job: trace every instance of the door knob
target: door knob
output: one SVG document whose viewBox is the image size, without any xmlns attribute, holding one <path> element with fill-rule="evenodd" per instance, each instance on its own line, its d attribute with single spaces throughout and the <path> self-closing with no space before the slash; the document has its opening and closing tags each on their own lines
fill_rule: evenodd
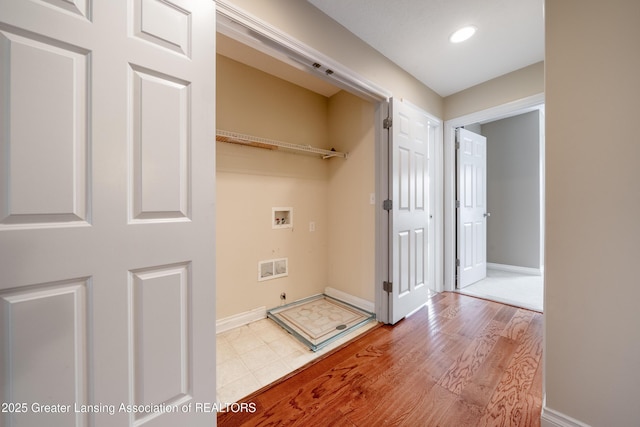
<svg viewBox="0 0 640 427">
<path fill-rule="evenodd" d="M 487 212 L 488 213 L 484 213 L 483 215 L 485 218 L 490 217 L 491 214 Z"/>
</svg>

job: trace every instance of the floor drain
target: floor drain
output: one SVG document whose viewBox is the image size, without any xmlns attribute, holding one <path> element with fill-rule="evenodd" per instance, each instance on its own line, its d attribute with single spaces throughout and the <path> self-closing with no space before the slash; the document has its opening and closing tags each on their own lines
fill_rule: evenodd
<svg viewBox="0 0 640 427">
<path fill-rule="evenodd" d="M 336 326 L 336 330 L 342 330 L 346 329 L 347 326 L 343 324 Z"/>
</svg>

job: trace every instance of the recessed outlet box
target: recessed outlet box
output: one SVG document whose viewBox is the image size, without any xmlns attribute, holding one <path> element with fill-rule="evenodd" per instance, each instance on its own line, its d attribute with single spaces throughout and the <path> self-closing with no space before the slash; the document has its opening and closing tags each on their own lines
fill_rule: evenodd
<svg viewBox="0 0 640 427">
<path fill-rule="evenodd" d="M 273 207 L 272 210 L 272 229 L 289 228 L 293 228 L 293 208 L 289 207 Z"/>
<path fill-rule="evenodd" d="M 258 281 L 263 281 L 288 276 L 288 258 L 281 258 L 279 259 L 264 260 L 258 262 Z"/>
</svg>

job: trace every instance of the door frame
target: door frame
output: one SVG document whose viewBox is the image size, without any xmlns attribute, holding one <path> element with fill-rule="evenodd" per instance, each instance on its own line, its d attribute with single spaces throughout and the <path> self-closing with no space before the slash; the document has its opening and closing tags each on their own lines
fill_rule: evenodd
<svg viewBox="0 0 640 427">
<path fill-rule="evenodd" d="M 375 198 L 377 207 L 375 214 L 375 306 L 376 319 L 384 323 L 389 323 L 388 296 L 383 289 L 383 281 L 389 277 L 390 248 L 389 243 L 389 224 L 387 212 L 382 209 L 382 201 L 390 198 L 389 158 L 387 132 L 382 123 L 388 117 L 389 100 L 392 96 L 392 92 L 367 79 L 340 63 L 237 7 L 225 2 L 216 2 L 217 16 L 217 30 L 225 35 L 295 67 L 302 69 L 374 104 L 375 114 Z M 435 147 L 435 157 L 434 174 L 436 194 L 434 210 L 435 230 L 435 287 L 438 292 L 443 291 L 442 268 L 443 227 L 442 204 L 442 175 L 443 165 L 442 132 L 437 132 L 438 138 Z M 314 62 L 322 65 L 318 67 L 308 67 Z M 442 120 L 433 118 L 442 126 Z"/>
<path fill-rule="evenodd" d="M 444 172 L 443 202 L 444 206 L 443 267 L 444 291 L 456 291 L 456 251 L 457 247 L 456 234 L 456 173 L 455 132 L 456 128 L 472 123 L 492 121 L 510 117 L 538 109 L 545 103 L 544 93 L 539 93 L 524 98 L 476 112 L 451 119 L 445 121 L 443 126 L 444 134 L 443 154 Z"/>
</svg>

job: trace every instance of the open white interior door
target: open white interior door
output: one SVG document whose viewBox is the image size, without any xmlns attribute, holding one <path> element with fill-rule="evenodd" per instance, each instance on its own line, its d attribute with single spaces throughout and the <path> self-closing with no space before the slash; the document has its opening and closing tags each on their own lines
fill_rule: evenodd
<svg viewBox="0 0 640 427">
<path fill-rule="evenodd" d="M 486 137 L 474 133 L 460 127 L 457 131 L 457 143 L 459 147 L 457 151 L 457 190 L 459 206 L 457 210 L 457 257 L 459 262 L 458 271 L 458 287 L 462 288 L 485 278 L 486 274 L 486 223 L 488 215 L 486 204 Z"/>
<path fill-rule="evenodd" d="M 434 191 L 433 171 L 436 128 L 433 120 L 428 117 L 427 113 L 408 103 L 392 99 L 390 105 L 392 124 L 389 132 L 391 176 L 392 181 L 390 215 L 391 275 L 389 306 L 390 312 L 389 319 L 392 324 L 397 322 L 426 303 L 429 295 L 429 289 L 433 289 L 435 280 L 434 267 L 434 223 L 433 219 Z"/>
<path fill-rule="evenodd" d="M 90 426 L 103 427 L 146 426 L 211 426 L 216 415 L 196 411 L 195 402 L 215 402 L 215 198 L 215 2 L 195 0 L 145 1 L 82 0 L 0 1 L 0 245 L 0 401 L 12 405 L 0 413 L 1 426 Z"/>
</svg>

